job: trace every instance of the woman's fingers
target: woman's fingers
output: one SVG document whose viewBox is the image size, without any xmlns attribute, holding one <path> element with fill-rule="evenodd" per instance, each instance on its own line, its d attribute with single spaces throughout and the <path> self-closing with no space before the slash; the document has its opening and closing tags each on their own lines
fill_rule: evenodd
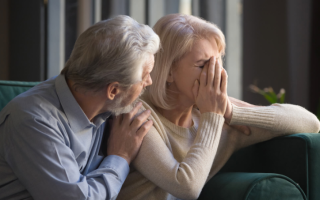
<svg viewBox="0 0 320 200">
<path fill-rule="evenodd" d="M 215 65 L 216 61 L 215 57 L 211 57 L 208 63 L 209 63 L 208 70 L 208 75 L 207 86 L 212 87 L 213 85 L 214 78 L 215 74 Z"/>
<path fill-rule="evenodd" d="M 200 87 L 198 87 L 196 82 L 195 82 L 192 90 L 195 97 L 196 104 L 199 109 L 201 113 L 209 112 L 213 112 L 219 114 L 223 116 L 225 114 L 227 102 L 227 76 L 224 71 L 222 72 L 223 69 L 213 56 L 206 64 L 200 75 Z M 198 90 L 197 92 L 197 88 L 199 88 Z"/>
<path fill-rule="evenodd" d="M 214 90 L 218 91 L 220 90 L 221 74 L 221 67 L 219 61 L 217 60 L 215 64 L 215 69 L 214 84 Z"/>
<path fill-rule="evenodd" d="M 207 79 L 208 67 L 209 63 L 208 62 L 204 65 L 204 69 L 203 67 L 200 77 L 200 87 L 203 87 L 207 85 Z"/>
<path fill-rule="evenodd" d="M 227 93 L 227 88 L 228 76 L 225 69 L 224 68 L 221 74 L 221 85 L 220 89 L 221 87 L 221 92 L 223 93 Z"/>
</svg>

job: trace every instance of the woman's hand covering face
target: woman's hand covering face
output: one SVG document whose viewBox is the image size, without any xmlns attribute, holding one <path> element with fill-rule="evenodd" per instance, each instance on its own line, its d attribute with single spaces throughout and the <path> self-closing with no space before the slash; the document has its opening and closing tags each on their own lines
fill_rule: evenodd
<svg viewBox="0 0 320 200">
<path fill-rule="evenodd" d="M 213 112 L 220 115 L 224 116 L 226 109 L 228 100 L 227 91 L 227 74 L 225 70 L 221 66 L 217 59 L 212 56 L 209 61 L 205 65 L 201 73 L 200 78 L 200 82 L 196 80 L 193 87 L 193 92 L 195 99 L 196 104 L 199 109 L 201 113 L 209 112 Z"/>
</svg>

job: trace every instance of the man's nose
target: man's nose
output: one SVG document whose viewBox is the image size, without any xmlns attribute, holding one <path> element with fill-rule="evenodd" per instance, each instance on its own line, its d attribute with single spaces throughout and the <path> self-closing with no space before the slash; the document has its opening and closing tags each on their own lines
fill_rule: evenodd
<svg viewBox="0 0 320 200">
<path fill-rule="evenodd" d="M 146 86 L 152 85 L 152 80 L 150 76 L 147 82 Z"/>
</svg>

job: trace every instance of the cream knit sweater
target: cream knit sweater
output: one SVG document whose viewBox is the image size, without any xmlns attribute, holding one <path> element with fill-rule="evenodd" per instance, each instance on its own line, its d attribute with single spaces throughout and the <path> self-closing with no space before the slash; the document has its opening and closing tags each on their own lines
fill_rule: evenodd
<svg viewBox="0 0 320 200">
<path fill-rule="evenodd" d="M 150 118 L 153 120 L 154 124 L 144 139 L 141 148 L 137 157 L 132 164 L 130 172 L 116 200 L 157 200 L 180 199 L 197 199 L 206 181 L 219 171 L 234 151 L 240 148 L 259 142 L 267 140 L 280 135 L 305 132 L 312 133 L 317 133 L 320 128 L 320 124 L 317 118 L 311 113 L 301 107 L 287 104 L 275 104 L 265 107 L 259 107 L 243 108 L 233 105 L 233 114 L 230 125 L 237 124 L 250 126 L 252 134 L 249 137 L 225 124 L 223 116 L 212 113 L 207 113 L 201 114 L 198 110 L 194 109 L 192 113 L 193 125 L 190 129 L 177 126 L 162 116 L 157 111 L 146 98 L 143 102 L 144 109 L 150 109 L 152 113 Z"/>
</svg>

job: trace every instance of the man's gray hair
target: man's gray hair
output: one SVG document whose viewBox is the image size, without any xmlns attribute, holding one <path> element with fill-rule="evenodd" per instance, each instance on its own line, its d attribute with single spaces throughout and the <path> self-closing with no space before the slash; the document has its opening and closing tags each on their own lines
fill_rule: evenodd
<svg viewBox="0 0 320 200">
<path fill-rule="evenodd" d="M 72 80 L 75 84 L 76 88 L 88 90 L 99 91 L 112 82 L 119 82 L 120 86 L 127 88 L 133 84 L 141 80 L 142 76 L 143 66 L 150 54 L 154 54 L 158 51 L 160 44 L 160 40 L 157 34 L 147 25 L 140 24 L 129 16 L 120 15 L 113 18 L 99 22 L 92 26 L 79 36 L 75 44 L 74 48 L 70 57 L 61 73 L 68 79 Z"/>
</svg>

